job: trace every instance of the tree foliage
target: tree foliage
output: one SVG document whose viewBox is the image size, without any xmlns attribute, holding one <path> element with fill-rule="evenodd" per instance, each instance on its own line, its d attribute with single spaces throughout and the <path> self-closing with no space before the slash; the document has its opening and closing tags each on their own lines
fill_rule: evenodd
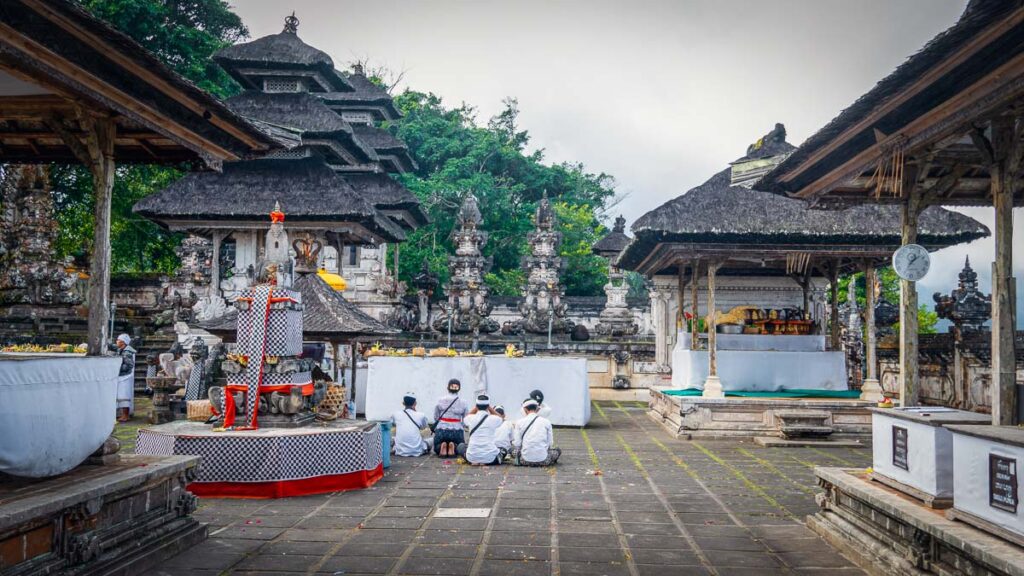
<svg viewBox="0 0 1024 576">
<path fill-rule="evenodd" d="M 876 275 L 881 286 L 880 297 L 894 305 L 899 306 L 900 298 L 899 277 L 893 269 L 887 266 L 877 269 Z M 839 279 L 839 299 L 841 303 L 846 302 L 850 283 L 853 282 L 858 305 L 862 311 L 866 303 L 866 278 L 864 273 L 856 273 Z M 922 303 L 918 310 L 919 333 L 928 334 L 936 333 L 938 319 L 937 314 Z"/>
<path fill-rule="evenodd" d="M 518 295 L 524 280 L 519 261 L 527 252 L 526 236 L 533 227 L 533 216 L 537 203 L 546 191 L 555 206 L 563 239 L 560 254 L 566 262 L 564 281 L 568 295 L 596 295 L 607 280 L 605 261 L 590 252 L 590 247 L 605 231 L 598 218 L 614 196 L 614 180 L 610 175 L 589 173 L 578 163 L 545 164 L 543 150 L 528 151 L 529 133 L 519 127 L 517 100 L 508 98 L 502 111 L 482 126 L 477 123 L 475 110 L 469 106 L 446 107 L 439 96 L 407 89 L 394 99 L 404 116 L 390 127 L 408 146 L 419 166 L 415 173 L 403 175 L 400 180 L 421 200 L 431 218 L 431 224 L 414 232 L 402 246 L 400 278 L 409 281 L 420 269 L 424 260 L 443 281 L 448 279 L 447 257 L 453 250 L 451 235 L 456 226 L 455 215 L 463 199 L 471 193 L 477 197 L 484 220 L 482 227 L 491 235 L 483 253 L 492 258 L 493 266 L 486 279 L 495 294 Z"/>
</svg>

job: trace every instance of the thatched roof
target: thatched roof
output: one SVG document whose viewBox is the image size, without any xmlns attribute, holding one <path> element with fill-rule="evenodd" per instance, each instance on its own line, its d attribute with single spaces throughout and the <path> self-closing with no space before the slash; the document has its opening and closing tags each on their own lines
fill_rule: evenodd
<svg viewBox="0 0 1024 576">
<path fill-rule="evenodd" d="M 411 155 L 405 142 L 399 139 L 386 130 L 365 124 L 354 124 L 352 128 L 356 136 L 361 142 L 374 150 L 380 158 L 382 164 L 386 157 L 393 157 L 394 161 L 387 164 L 395 164 L 389 168 L 390 172 L 409 172 L 416 169 L 417 165 Z"/>
<path fill-rule="evenodd" d="M 618 266 L 634 270 L 659 243 L 678 243 L 773 245 L 827 245 L 898 246 L 900 242 L 900 207 L 870 204 L 839 210 L 813 210 L 802 200 L 730 185 L 730 170 L 726 169 L 716 174 L 703 184 L 643 215 L 632 226 L 635 238 L 618 259 Z M 919 216 L 918 242 L 930 248 L 940 248 L 987 236 L 990 232 L 984 225 L 965 215 L 936 207 L 928 207 Z"/>
<path fill-rule="evenodd" d="M 381 210 L 394 211 L 407 211 L 414 221 L 410 223 L 410 227 L 415 228 L 429 223 L 429 217 L 425 212 L 418 198 L 400 183 L 388 175 L 380 173 L 360 173 L 356 172 L 343 175 L 354 189 L 365 198 L 372 199 L 374 206 Z"/>
<path fill-rule="evenodd" d="M 333 289 L 315 273 L 297 274 L 291 288 L 300 293 L 303 305 L 303 334 L 306 339 L 319 338 L 336 341 L 364 335 L 380 335 L 393 334 L 397 332 L 369 316 Z M 225 334 L 235 334 L 237 327 L 237 311 L 231 310 L 222 317 L 200 326 L 211 332 Z"/>
<path fill-rule="evenodd" d="M 625 219 L 621 216 L 617 217 L 612 231 L 596 242 L 592 247 L 592 251 L 596 254 L 608 257 L 616 256 L 631 242 L 631 238 L 625 234 Z"/>
<path fill-rule="evenodd" d="M 133 208 L 136 213 L 160 222 L 188 220 L 249 220 L 265 218 L 278 200 L 291 221 L 357 222 L 386 241 L 400 241 L 405 238 L 402 229 L 376 209 L 372 191 L 356 191 L 346 180 L 331 169 L 319 156 L 298 159 L 263 159 L 225 164 L 221 173 L 189 173 L 164 189 L 139 201 Z"/>
<path fill-rule="evenodd" d="M 309 70 L 318 72 L 337 91 L 349 91 L 353 89 L 345 78 L 336 74 L 333 61 L 329 55 L 303 42 L 295 32 L 284 32 L 259 38 L 250 42 L 238 44 L 226 47 L 214 54 L 213 59 L 245 87 L 252 85 L 241 71 L 247 68 L 253 68 L 267 70 Z"/>
<path fill-rule="evenodd" d="M 758 188 L 778 193 L 795 192 L 821 174 L 842 165 L 848 159 L 877 144 L 876 130 L 884 134 L 895 134 L 922 114 L 950 97 L 953 84 L 968 85 L 990 73 L 1003 62 L 1021 50 L 1019 29 L 1013 44 L 997 42 L 969 61 L 962 63 L 950 73 L 951 81 L 943 80 L 901 103 L 888 115 L 879 122 L 865 126 L 845 139 L 843 145 L 816 161 L 813 169 L 784 185 L 779 179 L 803 164 L 850 129 L 860 123 L 876 110 L 887 104 L 895 96 L 903 93 L 939 64 L 951 57 L 986 29 L 1001 21 L 1010 12 L 1020 8 L 1020 0 L 972 0 L 961 17 L 954 25 L 938 35 L 807 140 L 793 154 L 758 182 Z"/>
<path fill-rule="evenodd" d="M 231 110 L 244 117 L 277 127 L 300 133 L 306 138 L 322 138 L 335 141 L 351 154 L 357 163 L 366 163 L 378 160 L 373 146 L 357 136 L 352 126 L 315 96 L 309 93 L 268 93 L 251 90 L 229 98 L 226 103 Z"/>
<path fill-rule="evenodd" d="M 348 108 L 362 110 L 373 110 L 378 112 L 380 116 L 379 120 L 395 120 L 401 116 L 394 104 L 390 95 L 381 87 L 371 81 L 362 71 L 361 67 L 357 65 L 354 71 L 349 73 L 336 70 L 336 75 L 345 79 L 353 90 L 326 93 L 318 95 L 333 107 Z"/>
</svg>

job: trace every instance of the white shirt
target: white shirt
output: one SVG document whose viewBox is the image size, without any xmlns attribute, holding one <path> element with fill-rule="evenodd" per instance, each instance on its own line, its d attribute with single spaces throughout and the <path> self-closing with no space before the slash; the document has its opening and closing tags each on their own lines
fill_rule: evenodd
<svg viewBox="0 0 1024 576">
<path fill-rule="evenodd" d="M 546 404 L 541 404 L 537 412 L 541 416 L 545 418 L 550 418 L 552 411 L 550 405 Z M 520 420 L 524 419 L 527 415 L 524 408 L 520 408 Z"/>
<path fill-rule="evenodd" d="M 502 421 L 501 417 L 492 415 L 485 411 L 481 411 L 474 414 L 470 414 L 465 417 L 464 424 L 470 430 L 477 429 L 471 433 L 468 442 L 466 458 L 471 464 L 488 464 L 494 461 L 499 455 L 499 450 L 495 443 L 495 434 Z M 483 423 L 477 426 L 483 418 Z"/>
<path fill-rule="evenodd" d="M 391 421 L 395 426 L 395 438 L 394 453 L 399 456 L 421 456 L 424 452 L 426 444 L 419 431 L 428 425 L 426 415 L 412 409 L 398 410 L 391 416 Z"/>
<path fill-rule="evenodd" d="M 513 435 L 513 422 L 505 419 L 497 429 L 495 433 L 495 443 L 498 448 L 502 448 L 511 452 Z"/>
<path fill-rule="evenodd" d="M 540 414 L 528 416 L 516 422 L 513 439 L 514 446 L 520 449 L 520 457 L 528 462 L 543 462 L 548 456 L 548 451 L 553 441 L 552 424 Z"/>
</svg>

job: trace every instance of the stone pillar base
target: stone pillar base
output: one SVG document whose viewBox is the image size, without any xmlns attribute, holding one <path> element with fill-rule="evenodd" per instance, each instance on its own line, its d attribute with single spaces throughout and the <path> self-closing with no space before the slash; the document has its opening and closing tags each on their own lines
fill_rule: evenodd
<svg viewBox="0 0 1024 576">
<path fill-rule="evenodd" d="M 707 378 L 704 383 L 702 397 L 707 398 L 724 398 L 724 392 L 721 381 L 718 376 L 713 375 Z"/>
<path fill-rule="evenodd" d="M 885 396 L 878 380 L 869 378 L 864 380 L 861 390 L 860 400 L 872 402 L 880 402 L 884 400 Z"/>
</svg>

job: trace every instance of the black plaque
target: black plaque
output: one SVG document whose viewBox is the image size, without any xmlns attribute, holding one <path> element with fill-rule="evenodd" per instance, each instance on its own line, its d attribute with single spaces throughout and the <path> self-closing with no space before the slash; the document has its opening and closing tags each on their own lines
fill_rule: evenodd
<svg viewBox="0 0 1024 576">
<path fill-rule="evenodd" d="M 908 432 L 906 428 L 897 426 L 892 426 L 892 462 L 894 466 L 909 471 L 908 444 Z"/>
<path fill-rule="evenodd" d="M 989 506 L 1016 514 L 1017 510 L 1019 497 L 1018 490 L 1018 476 L 1016 459 L 990 453 L 989 460 Z"/>
</svg>

